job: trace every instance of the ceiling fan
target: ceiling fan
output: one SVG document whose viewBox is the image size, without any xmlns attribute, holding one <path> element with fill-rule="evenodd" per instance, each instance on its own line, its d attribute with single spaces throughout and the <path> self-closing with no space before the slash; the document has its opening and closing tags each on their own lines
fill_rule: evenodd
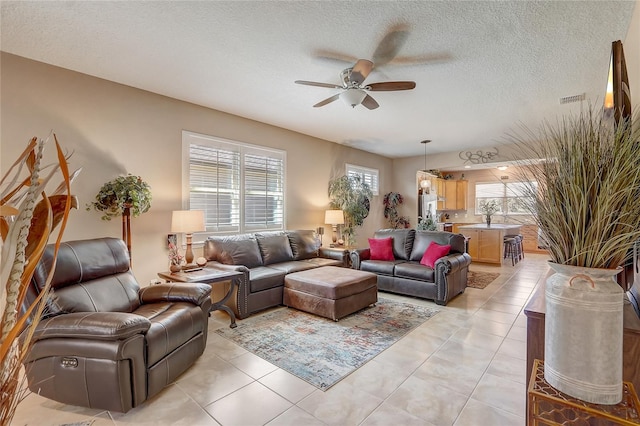
<svg viewBox="0 0 640 426">
<path fill-rule="evenodd" d="M 340 73 L 340 77 L 342 81 L 342 85 L 300 80 L 295 81 L 296 84 L 330 88 L 343 89 L 343 91 L 313 105 L 315 107 L 320 107 L 328 104 L 338 99 L 342 99 L 346 103 L 354 108 L 360 104 L 371 110 L 378 108 L 379 106 L 375 99 L 366 92 L 371 91 L 387 91 L 410 90 L 416 88 L 416 83 L 412 81 L 396 81 L 373 83 L 367 85 L 363 85 L 364 81 L 372 70 L 374 66 L 373 62 L 363 59 L 358 59 L 353 67 L 347 68 Z"/>
</svg>

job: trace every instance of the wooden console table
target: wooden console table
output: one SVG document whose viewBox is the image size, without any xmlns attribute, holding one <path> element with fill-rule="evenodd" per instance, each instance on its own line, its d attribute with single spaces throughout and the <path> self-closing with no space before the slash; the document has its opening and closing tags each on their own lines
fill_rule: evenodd
<svg viewBox="0 0 640 426">
<path fill-rule="evenodd" d="M 545 308 L 545 289 L 543 283 L 538 288 L 525 307 L 524 312 L 527 318 L 527 387 L 528 387 L 535 359 L 544 360 Z M 625 301 L 624 310 L 623 353 L 623 380 L 632 383 L 636 389 L 640 389 L 640 321 L 631 304 Z"/>
</svg>

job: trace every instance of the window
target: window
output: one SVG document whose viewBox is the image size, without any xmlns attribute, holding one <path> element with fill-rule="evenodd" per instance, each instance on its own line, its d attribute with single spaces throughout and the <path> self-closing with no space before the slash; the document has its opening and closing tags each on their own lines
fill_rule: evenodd
<svg viewBox="0 0 640 426">
<path fill-rule="evenodd" d="M 532 185 L 537 186 L 537 182 L 509 182 L 507 183 L 477 183 L 475 186 L 475 214 L 482 216 L 481 205 L 491 200 L 495 200 L 501 208 L 496 214 L 517 215 L 530 214 L 526 207 L 532 200 L 526 196 L 527 190 Z"/>
<path fill-rule="evenodd" d="M 241 233 L 262 230 L 284 230 L 284 213 L 285 152 L 183 131 L 183 151 L 185 171 L 183 175 L 184 192 L 187 196 L 188 205 L 184 207 L 194 210 L 203 210 L 205 214 L 206 232 L 194 237 L 194 241 L 202 241 L 208 235 Z"/>
<path fill-rule="evenodd" d="M 379 195 L 379 171 L 376 169 L 372 169 L 364 167 L 354 165 L 350 164 L 346 164 L 346 174 L 349 176 L 360 176 L 362 181 L 368 184 L 374 196 Z"/>
</svg>

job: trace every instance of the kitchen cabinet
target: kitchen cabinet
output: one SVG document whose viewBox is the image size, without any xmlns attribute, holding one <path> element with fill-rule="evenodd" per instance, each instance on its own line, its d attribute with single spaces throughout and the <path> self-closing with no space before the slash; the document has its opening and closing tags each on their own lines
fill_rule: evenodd
<svg viewBox="0 0 640 426">
<path fill-rule="evenodd" d="M 442 209 L 445 210 L 466 210 L 467 206 L 467 193 L 468 181 L 464 180 L 444 180 L 444 194 L 445 200 Z"/>
<path fill-rule="evenodd" d="M 523 248 L 525 252 L 544 252 L 544 249 L 538 249 L 538 229 L 537 225 L 530 224 L 532 225 L 523 225 L 521 231 L 523 238 Z"/>
<path fill-rule="evenodd" d="M 467 210 L 467 197 L 468 181 L 464 180 L 457 180 L 456 183 L 456 206 L 458 210 Z"/>
</svg>

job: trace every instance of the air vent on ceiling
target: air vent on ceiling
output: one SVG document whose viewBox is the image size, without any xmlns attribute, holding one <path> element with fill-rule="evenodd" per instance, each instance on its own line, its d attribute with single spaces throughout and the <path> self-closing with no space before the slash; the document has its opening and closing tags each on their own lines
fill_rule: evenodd
<svg viewBox="0 0 640 426">
<path fill-rule="evenodd" d="M 585 100 L 585 93 L 584 93 L 576 95 L 568 96 L 560 98 L 560 104 L 564 104 L 577 102 Z"/>
</svg>

